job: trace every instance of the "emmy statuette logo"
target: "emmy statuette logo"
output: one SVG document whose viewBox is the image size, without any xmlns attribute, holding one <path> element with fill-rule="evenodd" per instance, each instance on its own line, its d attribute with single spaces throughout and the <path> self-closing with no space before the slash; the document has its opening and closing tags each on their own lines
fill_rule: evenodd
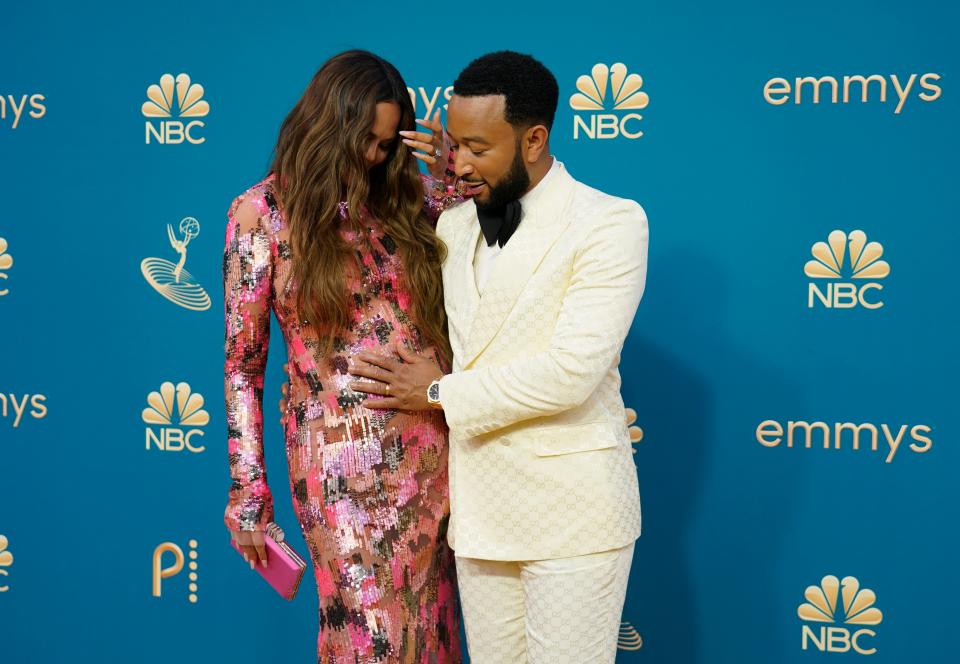
<svg viewBox="0 0 960 664">
<path fill-rule="evenodd" d="M 7 254 L 8 245 L 7 241 L 2 237 L 0 237 L 0 281 L 4 282 L 8 280 L 8 276 L 5 272 L 13 266 L 13 258 L 8 252 Z M 2 285 L 0 285 L 0 298 L 9 294 L 9 289 Z"/>
<path fill-rule="evenodd" d="M 149 451 L 153 445 L 157 450 L 179 452 L 185 450 L 196 453 L 203 452 L 206 448 L 194 438 L 203 438 L 204 432 L 199 428 L 209 424 L 209 415 L 204 408 L 204 398 L 200 393 L 192 393 L 188 383 L 182 381 L 174 387 L 173 382 L 164 382 L 159 391 L 150 392 L 147 398 L 148 407 L 142 410 L 142 419 L 145 424 L 158 426 L 158 430 L 148 426 L 145 430 L 145 449 Z"/>
<path fill-rule="evenodd" d="M 870 589 L 862 588 L 857 578 L 850 576 L 844 577 L 842 581 L 835 576 L 828 575 L 823 577 L 819 586 L 811 585 L 805 591 L 804 596 L 807 601 L 801 604 L 797 610 L 798 617 L 804 622 L 801 632 L 802 649 L 814 648 L 822 652 L 844 653 L 852 650 L 860 655 L 873 655 L 878 650 L 868 642 L 877 636 L 876 632 L 867 626 L 878 626 L 883 620 L 883 613 L 875 606 L 876 594 Z M 819 623 L 815 627 L 807 623 Z"/>
<path fill-rule="evenodd" d="M 882 259 L 883 247 L 879 242 L 867 242 L 867 235 L 861 230 L 854 230 L 848 234 L 840 230 L 834 230 L 829 234 L 827 242 L 816 242 L 811 250 L 814 259 L 807 262 L 804 268 L 805 275 L 816 280 L 829 280 L 825 282 L 811 281 L 808 287 L 808 308 L 813 308 L 817 305 L 832 309 L 849 309 L 859 306 L 869 309 L 879 309 L 885 305 L 878 297 L 883 285 L 874 280 L 885 279 L 890 273 L 890 265 Z"/>
<path fill-rule="evenodd" d="M 181 573 L 186 560 L 182 548 L 174 542 L 163 542 L 155 548 L 152 558 L 152 596 L 158 598 L 162 596 L 162 586 L 164 581 Z M 188 541 L 189 550 L 187 556 L 190 560 L 187 564 L 189 570 L 188 599 L 190 603 L 196 603 L 198 599 L 198 542 L 194 538 Z M 164 554 L 170 554 L 174 557 L 165 563 Z"/>
<path fill-rule="evenodd" d="M 8 578 L 9 574 L 5 568 L 9 568 L 12 564 L 14 559 L 12 553 L 7 549 L 8 545 L 8 538 L 0 533 L 0 576 Z M 6 585 L 5 580 L 0 580 L 0 593 L 6 592 L 10 590 L 9 585 Z"/>
<path fill-rule="evenodd" d="M 145 279 L 161 295 L 178 306 L 195 311 L 204 311 L 210 308 L 211 300 L 204 288 L 199 284 L 191 273 L 184 268 L 187 257 L 187 245 L 200 234 L 200 225 L 196 218 L 184 217 L 178 226 L 182 239 L 178 238 L 170 224 L 167 225 L 168 237 L 171 246 L 180 256 L 176 264 L 168 260 L 154 257 L 144 259 L 141 263 L 141 270 Z"/>
<path fill-rule="evenodd" d="M 643 82 L 642 77 L 634 73 L 628 75 L 626 66 L 622 63 L 616 63 L 609 67 L 599 62 L 591 69 L 591 75 L 581 75 L 576 82 L 577 92 L 570 97 L 569 104 L 572 109 L 587 114 L 575 113 L 573 117 L 573 139 L 579 140 L 581 132 L 589 139 L 612 139 L 621 136 L 628 139 L 638 139 L 644 134 L 637 126 L 643 117 L 635 111 L 646 108 L 649 102 L 649 95 L 641 89 Z M 612 108 L 608 108 L 608 90 Z M 622 111 L 634 111 L 623 115 Z M 603 113 L 597 111 L 615 111 Z"/>
<path fill-rule="evenodd" d="M 162 75 L 159 84 L 151 84 L 147 90 L 147 100 L 141 107 L 142 114 L 148 119 L 145 123 L 145 142 L 150 145 L 151 141 L 161 144 L 181 144 L 185 141 L 192 144 L 202 144 L 206 139 L 198 133 L 205 126 L 203 122 L 194 118 L 206 117 L 210 111 L 210 104 L 202 98 L 205 90 L 200 84 L 191 82 L 190 76 L 182 72 L 175 77 L 168 73 Z M 177 118 L 187 119 L 187 123 Z"/>
</svg>

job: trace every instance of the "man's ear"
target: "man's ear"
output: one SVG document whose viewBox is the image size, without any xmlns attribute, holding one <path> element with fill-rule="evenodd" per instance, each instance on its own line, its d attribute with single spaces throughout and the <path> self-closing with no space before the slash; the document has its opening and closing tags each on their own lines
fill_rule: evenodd
<svg viewBox="0 0 960 664">
<path fill-rule="evenodd" d="M 545 152 L 549 152 L 548 147 L 549 131 L 545 125 L 539 124 L 531 127 L 526 130 L 522 138 L 522 144 L 524 149 L 525 161 L 532 163 L 537 162 Z"/>
</svg>

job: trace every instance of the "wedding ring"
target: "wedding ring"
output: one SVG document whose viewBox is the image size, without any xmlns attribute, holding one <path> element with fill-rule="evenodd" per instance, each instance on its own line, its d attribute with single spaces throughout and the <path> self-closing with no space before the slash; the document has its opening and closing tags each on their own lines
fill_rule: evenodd
<svg viewBox="0 0 960 664">
<path fill-rule="evenodd" d="M 439 147 L 437 147 L 434 154 L 435 157 L 440 158 L 442 154 L 442 149 Z"/>
<path fill-rule="evenodd" d="M 386 394 L 389 394 L 390 392 L 390 384 L 386 384 L 385 389 Z"/>
</svg>

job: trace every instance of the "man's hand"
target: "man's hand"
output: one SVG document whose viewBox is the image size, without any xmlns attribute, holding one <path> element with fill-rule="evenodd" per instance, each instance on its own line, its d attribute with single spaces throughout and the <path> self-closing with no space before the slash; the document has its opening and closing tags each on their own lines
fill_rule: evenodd
<svg viewBox="0 0 960 664">
<path fill-rule="evenodd" d="M 370 379 L 366 381 L 354 381 L 349 385 L 353 390 L 383 397 L 368 400 L 367 408 L 405 410 L 409 411 L 426 410 L 432 408 L 427 400 L 427 389 L 433 381 L 438 380 L 444 375 L 431 354 L 419 355 L 402 345 L 396 345 L 396 351 L 403 363 L 369 351 L 360 352 L 351 362 L 350 373 L 355 376 Z"/>
</svg>

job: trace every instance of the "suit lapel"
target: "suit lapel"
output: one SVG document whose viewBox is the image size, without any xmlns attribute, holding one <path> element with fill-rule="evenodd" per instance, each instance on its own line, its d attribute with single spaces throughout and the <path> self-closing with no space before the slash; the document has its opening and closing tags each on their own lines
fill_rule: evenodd
<svg viewBox="0 0 960 664">
<path fill-rule="evenodd" d="M 569 223 L 569 219 L 563 214 L 573 194 L 575 181 L 561 166 L 532 208 L 523 212 L 524 216 L 517 230 L 501 252 L 486 283 L 466 339 L 461 365 L 465 370 L 489 344 L 500 329 L 521 293 L 549 250 Z M 479 224 L 474 213 L 473 218 L 477 227 L 467 261 L 469 267 L 471 288 L 476 292 L 473 264 L 474 253 L 479 231 Z"/>
<path fill-rule="evenodd" d="M 461 333 L 460 344 L 466 344 L 465 336 L 469 330 L 480 298 L 475 279 L 473 264 L 475 249 L 481 230 L 476 218 L 476 213 L 473 209 L 464 219 L 465 227 L 461 228 L 451 240 L 448 250 L 447 267 L 444 278 L 446 306 L 451 326 Z M 462 204 L 475 207 L 471 200 Z"/>
</svg>

